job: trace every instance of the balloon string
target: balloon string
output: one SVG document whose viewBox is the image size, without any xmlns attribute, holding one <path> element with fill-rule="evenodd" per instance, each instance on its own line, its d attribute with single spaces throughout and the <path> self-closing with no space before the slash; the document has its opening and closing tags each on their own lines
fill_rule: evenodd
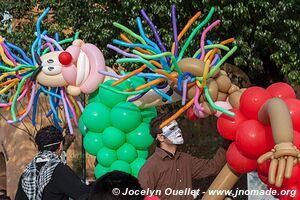
<svg viewBox="0 0 300 200">
<path fill-rule="evenodd" d="M 73 129 L 71 122 L 70 117 L 68 110 L 68 106 L 65 98 L 64 97 L 64 92 L 62 88 L 60 91 L 64 107 L 65 115 L 67 122 L 70 133 L 71 134 L 73 135 L 74 132 Z"/>
<path fill-rule="evenodd" d="M 31 93 L 30 101 L 28 103 L 28 107 L 26 111 L 21 117 L 17 119 L 17 122 L 19 122 L 23 120 L 29 113 L 31 110 L 34 103 L 35 94 L 36 90 L 36 86 L 35 83 L 33 83 Z M 15 122 L 13 120 L 9 120 L 8 119 L 7 123 L 11 124 Z"/>
<path fill-rule="evenodd" d="M 138 35 L 128 28 L 116 22 L 113 22 L 113 25 L 118 28 L 132 36 L 134 38 L 138 40 L 143 44 L 146 45 L 146 43 L 142 37 Z"/>
<path fill-rule="evenodd" d="M 178 34 L 177 30 L 176 17 L 176 8 L 174 4 L 172 6 L 171 16 L 172 14 L 172 21 L 173 33 L 175 46 L 175 50 L 173 54 L 173 51 L 172 53 L 176 58 L 178 54 Z"/>
<path fill-rule="evenodd" d="M 138 58 L 142 58 L 139 56 L 134 54 L 128 53 L 110 44 L 108 44 L 107 47 L 108 48 L 113 50 L 122 55 L 127 56 L 125 57 Z"/>
<path fill-rule="evenodd" d="M 53 52 L 55 51 L 52 45 L 50 45 L 52 44 L 48 42 L 46 43 L 43 45 L 42 45 L 41 49 L 45 49 L 43 48 L 49 47 L 52 53 Z"/>
<path fill-rule="evenodd" d="M 133 48 L 143 53 L 147 54 L 151 54 L 152 53 L 139 47 L 137 47 Z M 120 34 L 121 39 L 126 42 L 128 43 L 132 43 L 131 44 L 133 43 L 123 34 Z"/>
<path fill-rule="evenodd" d="M 212 16 L 214 12 L 214 8 L 213 6 L 210 10 L 209 14 L 207 16 L 204 20 L 204 21 L 199 24 L 192 32 L 188 38 L 180 52 L 178 57 L 178 61 L 182 59 L 183 56 L 185 51 L 198 31 L 209 21 Z"/>
<path fill-rule="evenodd" d="M 185 81 L 184 79 L 183 86 L 182 101 L 182 105 L 185 105 L 186 104 L 187 92 L 187 85 L 188 81 L 192 78 L 188 77 Z"/>
<path fill-rule="evenodd" d="M 209 87 L 205 86 L 204 87 L 205 96 L 207 100 L 211 106 L 212 108 L 225 114 L 231 116 L 235 116 L 235 113 L 234 113 L 223 108 L 215 105 L 209 94 L 208 88 Z"/>
<path fill-rule="evenodd" d="M 203 61 L 205 56 L 204 45 L 205 41 L 204 40 L 207 33 L 209 31 L 214 27 L 220 23 L 220 20 L 217 20 L 214 22 L 204 30 L 201 36 L 201 43 L 200 41 L 201 51 L 202 49 L 200 60 L 202 60 Z"/>
<path fill-rule="evenodd" d="M 168 119 L 163 122 L 160 126 L 160 128 L 162 128 L 168 124 L 172 121 L 175 120 L 184 112 L 190 107 L 193 105 L 194 100 L 192 98 L 188 103 L 183 106 L 173 115 Z"/>
<path fill-rule="evenodd" d="M 115 86 L 119 84 L 133 76 L 141 72 L 148 67 L 147 66 L 145 63 L 144 65 L 143 65 L 139 68 L 133 71 L 127 75 L 116 81 L 111 84 L 111 86 Z"/>
<path fill-rule="evenodd" d="M 178 42 L 180 41 L 183 36 L 191 26 L 197 19 L 198 18 L 200 17 L 201 13 L 200 11 L 196 13 L 187 23 L 178 36 Z M 175 49 L 175 43 L 173 42 L 171 51 L 173 55 L 174 54 L 175 55 L 174 53 Z"/>
<path fill-rule="evenodd" d="M 73 116 L 74 120 L 73 120 L 76 126 L 77 127 L 78 127 L 78 123 L 76 113 L 73 106 L 72 106 L 71 102 L 65 92 L 65 96 L 64 96 L 69 107 Z"/>
</svg>

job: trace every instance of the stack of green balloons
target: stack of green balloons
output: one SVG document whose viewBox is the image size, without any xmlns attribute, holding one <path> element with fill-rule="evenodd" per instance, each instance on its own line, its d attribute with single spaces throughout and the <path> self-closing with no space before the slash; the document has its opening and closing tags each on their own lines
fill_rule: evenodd
<svg viewBox="0 0 300 200">
<path fill-rule="evenodd" d="M 124 171 L 137 177 L 139 171 L 147 159 L 148 153 L 148 149 L 154 140 L 150 134 L 150 129 L 149 124 L 152 118 L 156 116 L 157 114 L 155 107 L 140 109 L 132 103 L 126 101 L 128 97 L 126 94 L 120 94 L 100 86 L 99 90 L 89 96 L 89 103 L 86 107 L 79 121 L 79 128 L 84 137 L 84 141 L 83 144 L 86 151 L 90 154 L 96 156 L 98 163 L 96 166 L 94 171 L 96 178 L 98 178 L 110 171 L 115 170 Z M 137 77 L 133 77 L 126 81 L 116 86 L 113 88 L 122 91 L 130 88 L 133 83 L 135 87 L 144 84 L 145 80 Z M 109 80 L 102 84 L 109 85 L 115 81 L 113 80 Z"/>
</svg>

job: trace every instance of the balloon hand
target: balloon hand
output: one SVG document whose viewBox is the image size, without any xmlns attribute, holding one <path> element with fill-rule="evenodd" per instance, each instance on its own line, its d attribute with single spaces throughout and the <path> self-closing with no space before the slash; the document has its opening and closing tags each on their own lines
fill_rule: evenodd
<svg viewBox="0 0 300 200">
<path fill-rule="evenodd" d="M 276 187 L 281 187 L 283 182 L 284 177 L 285 178 L 289 179 L 292 175 L 292 170 L 295 165 L 299 162 L 300 164 L 300 152 L 297 148 L 297 147 L 292 144 L 294 143 L 290 143 L 286 142 L 288 143 L 282 143 L 275 145 L 274 149 L 260 156 L 257 160 L 258 164 L 262 164 L 264 162 L 269 159 L 271 159 L 270 167 L 269 168 L 268 179 L 269 183 L 273 185 L 275 184 Z"/>
</svg>

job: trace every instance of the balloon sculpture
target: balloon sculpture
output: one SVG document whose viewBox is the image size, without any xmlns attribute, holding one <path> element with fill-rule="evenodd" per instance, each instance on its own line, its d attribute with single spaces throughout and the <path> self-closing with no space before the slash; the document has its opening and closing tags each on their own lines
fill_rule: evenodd
<svg viewBox="0 0 300 200">
<path fill-rule="evenodd" d="M 139 170 L 145 162 L 148 155 L 148 148 L 153 143 L 153 139 L 149 131 L 149 124 L 152 118 L 156 116 L 156 109 L 152 107 L 140 109 L 131 102 L 126 102 L 128 96 L 123 94 L 119 94 L 105 88 L 106 85 L 109 85 L 115 82 L 115 80 L 109 80 L 100 85 L 99 91 L 92 95 L 92 98 L 89 99 L 90 102 L 85 109 L 79 122 L 79 127 L 84 137 L 84 147 L 88 153 L 97 157 L 98 164 L 95 169 L 95 175 L 97 178 L 112 170 L 120 170 L 131 174 L 137 177 Z M 116 87 L 121 91 L 125 90 L 131 87 L 130 84 L 141 85 L 146 82 L 141 78 L 133 77 L 124 82 Z"/>
<path fill-rule="evenodd" d="M 141 67 L 126 75 L 116 75 L 102 71 L 99 72 L 119 79 L 110 85 L 106 84 L 102 87 L 119 94 L 133 95 L 127 99 L 142 109 L 151 106 L 157 106 L 181 100 L 183 107 L 176 112 L 172 117 L 161 124 L 161 128 L 166 125 L 186 111 L 189 119 L 194 120 L 213 115 L 218 117 L 218 130 L 223 137 L 234 141 L 228 150 L 226 164 L 209 189 L 231 189 L 242 173 L 246 173 L 258 169 L 261 179 L 271 187 L 276 187 L 277 191 L 290 188 L 297 189 L 300 194 L 300 174 L 299 169 L 300 155 L 299 151 L 300 101 L 296 99 L 295 93 L 289 85 L 282 83 L 273 84 L 267 90 L 257 87 L 252 87 L 247 89 L 241 89 L 232 83 L 225 72 L 219 69 L 223 62 L 236 51 L 237 47 L 230 48 L 224 45 L 234 41 L 233 37 L 217 44 L 213 44 L 210 40 L 205 40 L 206 34 L 214 27 L 219 24 L 220 20 L 215 21 L 205 28 L 201 36 L 200 47 L 192 57 L 184 57 L 185 51 L 198 31 L 209 21 L 213 14 L 215 8 L 212 8 L 207 16 L 192 32 L 179 52 L 179 41 L 195 20 L 200 16 L 200 11 L 192 18 L 178 35 L 176 23 L 175 6 L 172 5 L 172 21 L 174 40 L 171 51 L 167 51 L 160 38 L 153 23 L 145 11 L 141 9 L 141 14 L 152 30 L 156 43 L 147 36 L 144 31 L 141 18 L 136 18 L 139 34 L 116 22 L 112 24 L 129 35 L 135 40 L 131 41 L 124 33 L 120 35 L 121 40 L 113 40 L 114 44 L 126 48 L 126 51 L 110 44 L 106 46 L 128 58 L 117 59 L 116 63 L 142 63 Z M 117 90 L 118 85 L 130 78 L 135 77 L 144 77 L 147 83 L 143 85 L 133 86 L 125 91 Z M 216 199 L 223 199 L 225 195 L 211 196 L 207 193 L 203 196 L 203 200 Z M 227 52 L 225 56 L 221 56 L 221 50 Z M 280 196 L 281 199 L 290 198 L 286 196 Z"/>
<path fill-rule="evenodd" d="M 64 109 L 66 120 L 71 134 L 73 134 L 73 129 L 71 119 L 73 119 L 75 125 L 78 125 L 78 119 L 83 108 L 78 96 L 81 92 L 87 94 L 91 93 L 97 89 L 99 84 L 103 82 L 104 76 L 96 72 L 99 70 L 106 70 L 105 62 L 102 53 L 96 46 L 86 43 L 78 39 L 78 33 L 76 33 L 74 38 L 59 40 L 57 32 L 54 39 L 48 36 L 46 30 L 42 32 L 40 26 L 42 20 L 51 8 L 47 8 L 39 18 L 36 24 L 36 38 L 31 47 L 31 58 L 28 57 L 22 49 L 6 41 L 0 35 L 0 52 L 2 60 L 0 68 L 1 71 L 0 78 L 1 95 L 9 90 L 14 90 L 15 85 L 17 89 L 8 102 L 0 104 L 0 108 L 7 108 L 11 110 L 12 120 L 8 120 L 8 123 L 15 123 L 21 121 L 32 112 L 32 124 L 36 126 L 36 117 L 38 102 L 41 92 L 48 96 L 51 109 L 46 117 L 52 116 L 55 125 L 61 130 L 64 125 L 58 114 L 57 110 L 62 105 Z M 25 101 L 25 96 L 29 97 L 27 101 L 28 105 L 25 109 L 16 113 L 18 102 Z M 72 44 L 64 50 L 60 44 Z"/>
</svg>

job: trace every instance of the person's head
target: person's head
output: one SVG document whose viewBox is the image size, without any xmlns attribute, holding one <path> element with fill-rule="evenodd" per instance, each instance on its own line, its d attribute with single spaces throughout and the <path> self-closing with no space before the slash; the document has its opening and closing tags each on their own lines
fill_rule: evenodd
<svg viewBox="0 0 300 200">
<path fill-rule="evenodd" d="M 184 141 L 181 133 L 181 129 L 180 129 L 176 120 L 171 121 L 171 122 L 161 129 L 160 126 L 162 122 L 169 118 L 169 114 L 164 114 L 152 119 L 150 126 L 150 132 L 153 138 L 157 140 L 159 147 L 174 146 L 176 146 L 184 143 Z"/>
<path fill-rule="evenodd" d="M 137 178 L 127 173 L 115 170 L 104 175 L 98 179 L 94 182 L 89 196 L 89 200 L 123 200 L 143 200 L 145 196 L 141 195 L 131 195 L 127 193 L 128 194 L 121 195 L 124 193 L 128 190 L 138 191 L 142 191 L 142 189 L 139 183 Z"/>
<path fill-rule="evenodd" d="M 39 152 L 40 151 L 50 151 L 55 152 L 59 155 L 61 154 L 62 150 L 63 136 L 61 131 L 54 126 L 48 126 L 41 128 L 37 133 L 35 137 L 35 143 L 37 144 Z"/>
</svg>

